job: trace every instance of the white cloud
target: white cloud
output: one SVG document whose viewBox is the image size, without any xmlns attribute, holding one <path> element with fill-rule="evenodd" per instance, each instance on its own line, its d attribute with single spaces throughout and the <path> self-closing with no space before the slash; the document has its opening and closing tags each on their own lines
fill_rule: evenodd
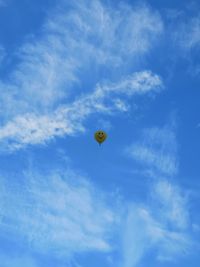
<svg viewBox="0 0 200 267">
<path fill-rule="evenodd" d="M 53 170 L 47 173 L 31 172 L 25 172 L 23 177 L 20 181 L 14 179 L 11 186 L 9 179 L 1 179 L 0 200 L 0 229 L 2 232 L 9 233 L 6 238 L 15 238 L 24 242 L 24 245 L 40 253 L 51 253 L 51 255 L 67 259 L 77 253 L 95 251 L 112 253 L 117 247 L 119 233 L 116 231 L 121 231 L 123 244 L 122 242 L 123 267 L 134 267 L 141 261 L 143 256 L 151 249 L 156 250 L 156 256 L 158 260 L 172 260 L 175 258 L 181 257 L 190 252 L 193 244 L 190 234 L 190 225 L 187 201 L 181 189 L 166 180 L 156 181 L 152 186 L 151 193 L 148 199 L 148 204 L 129 204 L 125 201 L 119 203 L 110 201 L 111 205 L 107 202 L 108 198 L 101 191 L 97 189 L 87 180 L 68 169 L 64 171 Z"/>
<path fill-rule="evenodd" d="M 200 15 L 196 16 L 198 17 L 194 17 L 185 23 L 183 23 L 176 34 L 176 39 L 180 45 L 183 49 L 190 50 L 194 48 L 199 47 L 200 43 Z"/>
<path fill-rule="evenodd" d="M 162 87 L 162 81 L 160 77 L 148 71 L 134 73 L 130 76 L 126 77 L 118 83 L 106 84 L 102 85 L 97 85 L 93 93 L 87 94 L 74 101 L 73 103 L 62 107 L 56 110 L 53 114 L 43 115 L 43 116 L 32 113 L 17 117 L 0 128 L 0 139 L 6 148 L 11 150 L 19 148 L 28 144 L 36 144 L 43 143 L 57 136 L 71 135 L 79 131 L 84 131 L 83 121 L 91 114 L 97 112 L 108 114 L 112 113 L 117 110 L 122 111 L 127 111 L 127 106 L 123 99 L 124 96 L 131 96 L 135 94 L 144 94 L 150 92 L 158 92 Z"/>
<path fill-rule="evenodd" d="M 152 250 L 155 252 L 157 260 L 164 261 L 164 260 L 173 261 L 190 253 L 194 245 L 194 241 L 192 235 L 192 224 L 190 216 L 187 194 L 186 190 L 183 191 L 180 187 L 173 182 L 169 182 L 168 179 L 174 177 L 178 171 L 178 166 L 177 143 L 176 136 L 174 131 L 175 125 L 172 119 L 172 123 L 162 128 L 152 128 L 144 130 L 141 138 L 126 150 L 133 158 L 142 164 L 142 170 L 146 166 L 150 174 L 151 179 L 148 187 L 149 191 L 147 195 L 148 204 L 144 201 L 139 204 L 132 205 L 129 209 L 127 216 L 131 218 L 127 224 L 127 232 L 125 233 L 124 250 L 124 260 L 126 267 L 134 267 L 140 262 L 145 254 Z"/>
<path fill-rule="evenodd" d="M 109 6 L 100 1 L 80 1 L 63 1 L 59 6 L 48 13 L 48 17 L 39 34 L 27 37 L 25 44 L 15 52 L 18 57 L 18 64 L 5 82 L 0 81 L 0 103 L 1 107 L 0 116 L 2 122 L 1 137 L 10 136 L 12 140 L 16 135 L 17 143 L 37 143 L 42 142 L 46 138 L 41 136 L 46 134 L 45 125 L 49 128 L 46 139 L 57 135 L 51 134 L 58 128 L 57 121 L 57 116 L 62 117 L 63 113 L 67 118 L 60 127 L 59 133 L 68 133 L 68 121 L 72 121 L 71 117 L 84 117 L 83 113 L 88 114 L 95 109 L 102 112 L 109 111 L 110 107 L 103 105 L 104 95 L 108 96 L 108 93 L 126 94 L 145 93 L 159 86 L 161 82 L 160 77 L 147 71 L 139 72 L 129 76 L 119 77 L 119 81 L 110 81 L 108 85 L 101 86 L 107 76 L 97 76 L 96 73 L 112 73 L 112 77 L 116 77 L 115 70 L 118 78 L 118 67 L 124 66 L 128 70 L 129 61 L 148 52 L 164 29 L 160 16 L 146 5 L 141 5 L 133 7 L 126 5 Z M 128 106 L 120 97 L 113 100 L 112 106 L 125 112 Z M 75 109 L 75 116 L 68 115 L 67 109 L 73 110 L 81 105 L 79 113 Z M 79 91 L 87 97 L 80 97 L 78 101 L 70 102 L 74 97 L 78 98 Z M 95 91 L 90 97 L 89 92 L 98 83 L 100 88 L 96 87 Z M 86 81 L 87 77 L 92 77 L 89 89 Z M 18 127 L 23 127 L 24 134 L 18 133 Z M 84 100 L 90 103 L 82 104 Z M 33 133 L 33 140 L 29 139 Z M 21 146 L 17 144 L 15 148 Z M 29 130 L 29 121 L 31 125 Z"/>
<path fill-rule="evenodd" d="M 155 209 L 153 208 L 151 209 L 144 209 L 140 210 L 140 216 L 144 221 L 146 225 L 145 230 L 147 235 L 149 239 L 149 245 L 150 243 L 149 249 L 156 247 L 157 251 L 157 256 L 156 254 L 157 259 L 163 261 L 165 260 L 170 261 L 174 261 L 175 258 L 183 257 L 187 254 L 191 252 L 191 249 L 193 245 L 191 237 L 189 231 L 182 231 L 179 229 L 173 229 L 176 225 L 171 224 L 172 230 L 167 224 L 155 218 Z M 165 216 L 162 213 L 158 215 Z"/>
<path fill-rule="evenodd" d="M 84 85 L 84 78 L 86 71 L 92 78 L 94 69 L 106 68 L 108 72 L 112 68 L 117 64 L 125 64 L 124 56 L 130 58 L 130 54 L 138 55 L 149 50 L 153 43 L 155 38 L 162 30 L 162 23 L 160 17 L 151 10 L 144 6 L 133 9 L 127 5 L 126 10 L 130 16 L 124 12 L 122 7 L 117 9 L 109 8 L 99 1 L 83 1 L 79 0 L 71 3 L 71 7 L 66 8 L 64 4 L 50 13 L 48 18 L 39 37 L 29 37 L 27 42 L 18 50 L 19 64 L 11 75 L 10 73 L 10 83 L 2 83 L 0 86 L 2 93 L 0 99 L 0 103 L 4 110 L 0 115 L 5 119 L 5 114 L 12 117 L 17 114 L 28 112 L 48 112 L 57 108 L 61 100 L 65 102 L 72 92 L 72 87 L 75 88 Z M 134 47 L 134 52 L 129 51 L 127 46 Z"/>
<path fill-rule="evenodd" d="M 0 195 L 3 200 L 0 205 L 1 217 L 0 229 L 9 233 L 8 239 L 17 236 L 19 240 L 25 241 L 27 245 L 32 247 L 36 251 L 40 251 L 40 253 L 48 252 L 62 256 L 69 257 L 75 253 L 79 253 L 85 251 L 98 251 L 105 252 L 111 250 L 110 241 L 111 233 L 117 217 L 106 203 L 103 194 L 92 186 L 88 181 L 72 172 L 66 170 L 63 172 L 54 170 L 52 174 L 29 173 L 25 173 L 24 178 L 25 183 L 15 182 L 11 185 L 4 180 L 4 186 L 6 192 L 1 189 Z"/>
<path fill-rule="evenodd" d="M 161 219 L 166 223 L 171 224 L 176 228 L 182 229 L 186 229 L 188 225 L 189 221 L 189 216 L 186 206 L 187 201 L 186 196 L 182 195 L 179 188 L 178 187 L 171 184 L 167 181 L 165 180 L 161 180 L 156 183 L 156 184 L 152 193 L 152 197 L 156 199 L 159 199 L 159 203 L 161 204 L 160 209 L 162 209 L 163 218 Z"/>
<path fill-rule="evenodd" d="M 73 10 L 69 14 L 68 18 L 61 17 L 59 22 L 63 23 L 64 20 L 73 27 L 74 31 L 75 40 L 79 39 L 79 45 L 85 45 L 85 42 L 79 38 L 83 33 L 89 42 L 89 47 L 91 52 L 95 50 L 98 62 L 103 63 L 121 64 L 124 56 L 142 54 L 149 51 L 156 39 L 163 31 L 163 26 L 161 18 L 158 13 L 155 12 L 145 5 L 139 5 L 132 8 L 131 6 L 122 4 L 113 6 L 109 5 L 104 5 L 102 1 L 75 1 L 71 3 Z M 55 30 L 56 26 L 54 20 L 49 22 L 51 30 Z M 61 33 L 63 30 L 63 26 L 60 31 Z"/>
<path fill-rule="evenodd" d="M 137 266 L 147 248 L 149 247 L 149 245 L 147 241 L 148 239 L 146 235 L 145 228 L 145 224 L 144 220 L 140 217 L 139 213 L 139 209 L 137 208 L 138 207 L 133 205 L 129 207 L 127 217 L 125 223 L 123 227 L 123 266 L 126 267 L 132 267 Z"/>
<path fill-rule="evenodd" d="M 190 233 L 190 228 L 187 202 L 180 189 L 166 180 L 155 182 L 152 187 L 151 197 L 149 200 L 149 204 L 136 205 L 130 205 L 128 212 L 126 221 L 124 226 L 125 232 L 123 236 L 123 251 L 124 261 L 123 266 L 128 267 L 134 267 L 141 261 L 143 256 L 150 250 L 155 249 L 157 260 L 167 260 L 172 261 L 176 258 L 184 256 L 192 251 L 193 242 Z"/>
<path fill-rule="evenodd" d="M 112 83 L 99 88 L 101 92 L 107 92 L 122 93 L 126 94 L 130 96 L 134 94 L 143 94 L 149 92 L 153 90 L 159 91 L 161 86 L 163 86 L 161 78 L 158 75 L 154 74 L 150 71 L 143 71 L 139 72 L 136 72 L 129 76 L 125 79 L 122 80 L 118 83 Z"/>
<path fill-rule="evenodd" d="M 198 10 L 200 8 L 190 5 L 187 7 L 191 10 L 188 13 L 183 11 L 180 12 L 180 14 L 179 18 L 174 18 L 172 26 L 173 28 L 170 29 L 170 33 L 172 37 L 172 42 L 176 50 L 176 54 L 183 59 L 184 59 L 187 73 L 188 74 L 193 78 L 197 76 L 199 76 L 200 70 L 199 60 L 198 57 L 200 49 L 200 14 Z M 191 11 L 194 13 L 192 17 L 190 13 Z"/>
<path fill-rule="evenodd" d="M 177 148 L 176 137 L 173 131 L 170 127 L 164 127 L 163 129 L 159 128 L 154 128 L 146 129 L 143 133 L 143 135 L 140 141 L 135 143 L 127 149 L 128 154 L 132 157 L 139 162 L 156 171 L 166 175 L 173 175 L 177 173 L 178 166 L 177 153 Z"/>
</svg>

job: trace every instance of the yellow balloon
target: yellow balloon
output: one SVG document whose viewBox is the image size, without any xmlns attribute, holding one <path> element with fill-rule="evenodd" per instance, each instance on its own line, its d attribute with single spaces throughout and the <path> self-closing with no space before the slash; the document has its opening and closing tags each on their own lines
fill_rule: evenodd
<svg viewBox="0 0 200 267">
<path fill-rule="evenodd" d="M 96 131 L 94 135 L 95 139 L 99 144 L 103 143 L 106 139 L 107 138 L 107 134 L 103 131 L 101 130 L 97 130 L 99 131 Z"/>
</svg>

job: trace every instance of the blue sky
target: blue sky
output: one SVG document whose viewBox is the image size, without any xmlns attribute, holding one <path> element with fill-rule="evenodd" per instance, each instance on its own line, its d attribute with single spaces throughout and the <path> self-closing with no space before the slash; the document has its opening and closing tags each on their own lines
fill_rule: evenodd
<svg viewBox="0 0 200 267">
<path fill-rule="evenodd" d="M 94 0 L 60 1 L 44 0 L 28 1 L 0 0 L 0 177 L 0 262 L 2 267 L 65 267 L 178 267 L 198 267 L 199 258 L 200 218 L 199 213 L 200 197 L 199 193 L 200 121 L 199 115 L 200 53 L 200 3 L 196 1 L 131 1 Z M 94 141 L 94 132 L 99 129 L 107 131 L 108 137 L 101 147 Z"/>
</svg>

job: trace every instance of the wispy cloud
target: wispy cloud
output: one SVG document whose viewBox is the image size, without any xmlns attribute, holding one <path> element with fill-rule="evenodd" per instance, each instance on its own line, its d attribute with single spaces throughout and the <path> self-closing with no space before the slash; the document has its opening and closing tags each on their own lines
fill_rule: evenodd
<svg viewBox="0 0 200 267">
<path fill-rule="evenodd" d="M 174 257 L 181 257 L 191 252 L 193 245 L 191 234 L 191 224 L 189 214 L 189 207 L 186 193 L 180 188 L 176 185 L 171 183 L 166 180 L 159 180 L 152 186 L 152 195 L 154 202 L 151 212 L 146 218 L 147 220 L 149 234 L 154 242 L 158 242 L 158 246 L 160 246 L 157 257 L 161 260 L 174 260 Z"/>
<path fill-rule="evenodd" d="M 16 52 L 19 63 L 9 76 L 6 82 L 1 81 L 0 86 L 1 93 L 0 100 L 1 109 L 0 116 L 2 122 L 1 133 L 1 139 L 16 139 L 15 149 L 23 144 L 42 142 L 56 136 L 55 131 L 60 135 L 74 131 L 74 128 L 83 128 L 80 124 L 68 129 L 70 123 L 77 124 L 77 120 L 73 121 L 72 117 L 81 118 L 86 117 L 96 109 L 103 112 L 110 109 L 103 104 L 103 100 L 111 93 L 120 95 L 113 98 L 112 106 L 125 112 L 128 108 L 128 104 L 121 100 L 121 95 L 125 94 L 129 95 L 145 93 L 160 86 L 161 80 L 158 76 L 147 71 L 138 72 L 131 75 L 127 70 L 127 76 L 119 77 L 119 81 L 115 78 L 106 85 L 102 85 L 107 76 L 101 75 L 100 79 L 94 74 L 103 69 L 114 77 L 121 66 L 128 69 L 130 59 L 148 53 L 163 30 L 162 20 L 157 13 L 144 4 L 133 7 L 126 5 L 108 6 L 99 1 L 78 1 L 70 2 L 64 1 L 58 7 L 51 11 L 39 35 L 27 37 L 27 41 Z M 94 77 L 88 89 L 87 76 Z M 23 127 L 24 134 L 20 134 L 17 128 Z M 84 96 L 78 97 L 80 90 Z M 70 102 L 75 96 L 78 100 Z M 88 94 L 95 87 L 94 93 Z M 75 110 L 80 104 L 80 111 Z M 49 135 L 44 128 L 49 128 Z M 74 112 L 73 116 L 68 114 Z"/>
<path fill-rule="evenodd" d="M 174 183 L 171 178 L 175 178 L 178 173 L 178 156 L 176 135 L 174 129 L 174 123 L 160 128 L 156 127 L 144 130 L 142 137 L 126 150 L 131 157 L 142 165 L 142 169 L 147 168 L 152 174 L 148 187 L 149 191 L 147 194 L 148 204 L 144 201 L 140 203 L 130 206 L 127 217 L 127 230 L 124 236 L 124 262 L 126 267 L 131 267 L 136 266 L 145 254 L 151 250 L 155 251 L 157 260 L 167 260 L 172 261 L 191 253 L 194 243 L 192 235 L 193 230 L 190 216 L 187 192 Z"/>
<path fill-rule="evenodd" d="M 171 184 L 166 180 L 159 180 L 155 185 L 153 189 L 152 196 L 152 197 L 156 199 L 154 200 L 159 199 L 160 207 L 158 204 L 158 210 L 162 212 L 163 218 L 161 218 L 164 222 L 170 225 L 171 224 L 176 228 L 182 229 L 186 229 L 188 225 L 189 221 L 189 216 L 187 206 L 187 199 L 181 191 L 179 187 Z"/>
<path fill-rule="evenodd" d="M 144 130 L 141 140 L 139 142 L 135 143 L 127 149 L 127 153 L 134 159 L 142 164 L 155 171 L 165 175 L 173 175 L 177 173 L 178 164 L 177 155 L 177 148 L 176 137 L 173 131 L 168 126 L 163 128 L 152 128 Z"/>
<path fill-rule="evenodd" d="M 182 48 L 186 50 L 190 50 L 199 47 L 200 43 L 200 15 L 199 15 L 195 17 L 194 17 L 186 22 L 181 25 L 177 33 L 176 34 L 176 39 Z"/>
<path fill-rule="evenodd" d="M 136 204 L 130 205 L 127 216 L 125 227 L 125 232 L 123 236 L 123 245 L 124 249 L 123 253 L 124 257 L 124 267 L 130 267 L 137 266 L 137 265 L 147 251 L 156 249 L 156 256 L 158 260 L 168 260 L 172 261 L 176 258 L 181 257 L 191 252 L 193 246 L 193 242 L 191 236 L 191 230 L 188 213 L 188 205 L 185 196 L 178 187 L 166 180 L 159 181 L 159 180 L 152 185 L 152 189 L 150 192 L 151 198 L 149 199 L 151 204 L 146 204 L 144 203 L 140 205 Z"/>
<path fill-rule="evenodd" d="M 18 240 L 25 242 L 26 246 L 32 247 L 33 250 L 41 253 L 50 252 L 56 255 L 69 257 L 75 253 L 79 253 L 85 251 L 99 251 L 103 252 L 111 250 L 110 239 L 117 216 L 113 213 L 112 208 L 106 204 L 103 194 L 92 186 L 90 182 L 71 171 L 63 172 L 54 170 L 53 173 L 43 174 L 37 172 L 24 174 L 25 179 L 23 183 L 16 182 L 11 185 L 1 177 L 1 183 L 4 183 L 5 192 L 2 188 L 0 193 L 3 200 L 0 207 L 1 216 L 0 225 L 0 230 L 11 233 L 7 238 L 11 238 L 17 236 Z"/>
<path fill-rule="evenodd" d="M 160 17 L 145 6 L 133 9 L 127 5 L 126 10 L 130 13 L 130 17 L 124 12 L 122 7 L 116 10 L 113 8 L 108 8 L 99 1 L 75 1 L 70 8 L 63 7 L 56 9 L 60 11 L 51 12 L 44 26 L 40 36 L 30 37 L 28 41 L 18 50 L 19 63 L 15 70 L 10 75 L 10 83 L 1 84 L 2 92 L 0 102 L 6 108 L 2 116 L 4 117 L 5 112 L 10 115 L 33 111 L 42 112 L 48 111 L 58 105 L 60 100 L 66 100 L 71 92 L 72 86 L 76 87 L 84 85 L 84 76 L 86 71 L 92 77 L 95 68 L 97 69 L 106 68 L 109 72 L 109 68 L 118 62 L 125 65 L 124 56 L 130 57 L 132 53 L 136 55 L 142 50 L 148 51 L 153 43 L 154 39 L 162 30 L 162 23 Z M 129 51 L 128 47 L 133 48 L 134 52 Z"/>
<path fill-rule="evenodd" d="M 125 224 L 123 228 L 123 261 L 122 266 L 127 267 L 132 267 L 137 266 L 138 262 L 140 261 L 144 254 L 144 253 L 149 246 L 147 240 L 146 231 L 145 233 L 144 227 L 146 226 L 144 220 L 140 217 L 139 210 L 137 205 L 131 205 L 128 210 L 127 216 L 125 222 Z"/>
<path fill-rule="evenodd" d="M 199 54 L 200 44 L 200 16 L 198 4 L 193 2 L 188 4 L 185 11 L 184 10 L 174 10 L 172 13 L 172 17 L 171 24 L 169 28 L 169 35 L 171 39 L 172 48 L 173 54 L 173 61 L 175 64 L 179 62 L 179 59 L 184 60 L 184 65 L 183 63 L 184 68 L 189 76 L 195 77 L 199 75 L 200 71 L 199 58 L 198 59 Z M 174 64 L 174 71 L 176 68 Z M 173 72 L 171 75 L 173 76 Z"/>
<path fill-rule="evenodd" d="M 125 78 L 117 83 L 113 83 L 101 85 L 97 85 L 93 93 L 87 94 L 81 97 L 70 104 L 57 109 L 53 114 L 43 115 L 43 116 L 32 113 L 19 116 L 10 121 L 4 126 L 0 128 L 0 139 L 6 148 L 11 150 L 16 149 L 28 144 L 34 144 L 43 143 L 57 136 L 68 135 L 72 135 L 78 131 L 83 131 L 84 129 L 83 123 L 90 114 L 97 112 L 108 114 L 112 113 L 117 110 L 120 111 L 127 111 L 127 104 L 122 99 L 126 96 L 130 97 L 135 94 L 144 94 L 150 92 L 158 92 L 162 87 L 162 81 L 160 77 L 148 71 L 141 72 L 137 72 L 132 75 Z"/>
<path fill-rule="evenodd" d="M 120 200 L 120 206 L 117 200 L 111 202 L 103 192 L 94 187 L 88 180 L 68 169 L 64 171 L 53 170 L 43 173 L 38 171 L 32 172 L 25 172 L 21 180 L 12 180 L 12 186 L 9 180 L 1 177 L 1 188 L 0 195 L 1 199 L 0 212 L 0 228 L 1 232 L 10 233 L 5 237 L 10 240 L 15 238 L 33 251 L 42 254 L 50 252 L 52 256 L 65 259 L 69 259 L 78 253 L 93 251 L 111 253 L 118 249 L 113 241 L 120 235 L 117 231 L 121 231 L 123 243 L 122 251 L 123 255 L 123 266 L 128 267 L 135 266 L 139 263 L 146 252 L 152 249 L 156 249 L 156 255 L 159 260 L 171 260 L 189 252 L 192 247 L 192 240 L 190 236 L 190 224 L 187 199 L 181 189 L 166 180 L 162 180 L 155 181 L 150 188 L 149 199 L 148 204 L 144 202 L 140 204 L 136 203 L 130 204 L 125 201 Z"/>
<path fill-rule="evenodd" d="M 193 240 L 191 234 L 193 228 L 189 212 L 189 206 L 186 192 L 173 182 L 169 182 L 166 178 L 162 178 L 158 167 L 157 175 L 150 185 L 147 195 L 148 203 L 144 200 L 139 203 L 134 202 L 130 203 L 125 200 L 121 200 L 108 204 L 106 195 L 96 188 L 86 179 L 70 170 L 64 171 L 53 170 L 46 173 L 40 173 L 39 171 L 25 172 L 23 176 L 22 182 L 12 181 L 11 187 L 8 179 L 1 178 L 0 205 L 0 229 L 20 238 L 35 251 L 40 251 L 40 253 L 50 252 L 54 255 L 69 258 L 77 253 L 95 251 L 112 253 L 116 249 L 116 244 L 119 240 L 113 244 L 113 240 L 117 239 L 120 234 L 116 232 L 121 230 L 122 240 L 122 251 L 123 257 L 122 267 L 133 267 L 137 266 L 145 254 L 153 250 L 158 261 L 177 259 L 191 252 L 193 245 Z M 159 149 L 162 141 L 167 138 L 166 144 L 177 144 L 172 130 L 166 129 L 153 128 L 152 132 L 147 130 L 150 140 L 151 145 L 157 145 Z M 155 144 L 151 144 L 154 139 Z"/>
</svg>

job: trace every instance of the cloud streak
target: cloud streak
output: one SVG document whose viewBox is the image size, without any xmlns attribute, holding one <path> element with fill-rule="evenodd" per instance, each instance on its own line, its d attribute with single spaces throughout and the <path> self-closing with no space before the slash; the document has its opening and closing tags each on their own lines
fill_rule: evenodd
<svg viewBox="0 0 200 267">
<path fill-rule="evenodd" d="M 160 261 L 173 261 L 178 258 L 191 252 L 194 244 L 191 235 L 191 228 L 188 211 L 188 205 L 185 197 L 182 191 L 176 186 L 166 180 L 158 180 L 153 184 L 150 192 L 151 198 L 149 199 L 151 204 L 131 204 L 128 210 L 126 222 L 124 226 L 125 231 L 123 234 L 123 266 L 128 267 L 137 266 L 142 259 L 143 256 L 148 252 L 156 249 L 156 258 Z"/>
<path fill-rule="evenodd" d="M 196 16 L 191 19 L 186 23 L 182 23 L 182 24 L 180 27 L 179 32 L 175 35 L 177 36 L 176 38 L 182 49 L 189 51 L 193 49 L 198 48 L 200 44 L 200 15 Z"/>
<path fill-rule="evenodd" d="M 148 71 L 134 73 L 130 76 L 126 77 L 117 83 L 106 84 L 102 85 L 97 85 L 94 92 L 81 97 L 70 104 L 57 109 L 52 115 L 36 115 L 32 113 L 17 117 L 13 120 L 9 122 L 4 126 L 0 128 L 0 140 L 3 142 L 6 149 L 14 150 L 29 144 L 36 144 L 43 143 L 57 136 L 71 135 L 84 130 L 83 122 L 93 113 L 101 113 L 110 114 L 116 111 L 127 111 L 127 107 L 125 103 L 122 99 L 127 96 L 128 97 L 139 94 L 139 95 L 146 94 L 150 92 L 159 92 L 163 85 L 160 77 Z"/>
<path fill-rule="evenodd" d="M 159 128 L 155 128 L 147 129 L 143 132 L 143 135 L 141 139 L 138 143 L 134 143 L 131 147 L 127 149 L 127 153 L 134 159 L 140 163 L 148 167 L 154 171 L 160 172 L 160 174 L 172 176 L 177 174 L 178 167 L 177 152 L 177 148 L 176 137 L 173 131 L 168 127 L 164 127 L 163 129 Z"/>
<path fill-rule="evenodd" d="M 140 52 L 148 51 L 154 42 L 154 38 L 162 31 L 162 23 L 160 17 L 145 6 L 133 9 L 127 5 L 126 10 L 130 15 L 124 14 L 122 6 L 116 12 L 114 8 L 108 8 L 99 1 L 88 2 L 90 1 L 77 1 L 71 4 L 71 7 L 65 8 L 65 4 L 55 11 L 50 13 L 49 17 L 43 26 L 40 36 L 29 37 L 27 42 L 18 50 L 19 63 L 14 71 L 10 75 L 10 83 L 2 83 L 0 87 L 2 92 L 0 100 L 4 108 L 4 113 L 0 115 L 4 118 L 5 111 L 9 117 L 18 114 L 28 112 L 48 112 L 58 106 L 61 100 L 66 101 L 74 88 L 84 85 L 84 75 L 88 72 L 91 77 L 94 68 L 100 69 L 106 67 L 107 71 L 116 64 L 124 65 L 124 56 L 129 58 L 132 54 L 136 55 Z M 126 46 L 135 47 L 132 52 Z M 130 33 L 132 37 L 130 40 Z M 142 51 L 139 50 L 143 47 Z"/>
<path fill-rule="evenodd" d="M 96 189 L 85 179 L 77 175 L 71 171 L 63 172 L 54 170 L 54 172 L 45 175 L 37 172 L 24 174 L 25 183 L 21 184 L 17 182 L 11 186 L 2 177 L 0 182 L 4 184 L 6 192 L 1 189 L 1 197 L 4 198 L 0 208 L 1 214 L 0 227 L 1 231 L 12 233 L 9 238 L 16 236 L 20 240 L 30 247 L 35 251 L 42 253 L 50 252 L 58 256 L 70 257 L 75 253 L 80 253 L 86 251 L 94 251 L 106 252 L 111 250 L 110 240 L 112 230 L 117 218 L 110 207 L 106 204 L 102 193 Z"/>
<path fill-rule="evenodd" d="M 83 129 L 82 121 L 96 110 L 100 112 L 108 112 L 112 109 L 127 111 L 129 106 L 120 98 L 124 95 L 131 96 L 135 94 L 143 94 L 160 87 L 162 82 L 159 76 L 148 71 L 137 72 L 130 74 L 128 66 L 130 59 L 146 54 L 151 49 L 163 30 L 162 20 L 157 13 L 144 4 L 133 7 L 126 5 L 108 6 L 99 1 L 78 1 L 69 3 L 64 1 L 56 8 L 50 12 L 38 36 L 28 36 L 26 42 L 16 52 L 19 63 L 8 77 L 6 82 L 0 81 L 0 103 L 1 107 L 0 116 L 2 123 L 0 130 L 1 139 L 4 147 L 15 149 L 28 144 L 42 143 L 54 137 L 76 132 Z M 117 79 L 104 83 L 108 76 L 95 77 L 96 73 L 105 70 L 114 77 L 119 76 L 119 70 L 122 66 L 127 69 L 127 73 Z M 107 107 L 103 102 L 112 94 L 113 100 Z M 88 76 L 93 78 L 89 87 L 86 80 Z M 80 88 L 83 95 L 80 97 Z"/>
<path fill-rule="evenodd" d="M 154 174 L 150 176 L 148 187 L 149 191 L 147 194 L 148 204 L 144 201 L 138 204 L 133 204 L 129 207 L 125 229 L 127 229 L 124 235 L 124 263 L 126 267 L 131 267 L 136 266 L 142 259 L 144 255 L 150 251 L 156 251 L 155 257 L 160 261 L 173 261 L 192 252 L 194 244 L 194 240 L 192 236 L 192 226 L 189 209 L 189 205 L 186 191 L 181 189 L 172 179 L 178 174 L 178 156 L 176 135 L 172 126 L 167 125 L 162 128 L 154 127 L 143 131 L 142 137 L 126 150 L 130 157 L 141 164 L 142 169 L 146 168 Z"/>
</svg>

